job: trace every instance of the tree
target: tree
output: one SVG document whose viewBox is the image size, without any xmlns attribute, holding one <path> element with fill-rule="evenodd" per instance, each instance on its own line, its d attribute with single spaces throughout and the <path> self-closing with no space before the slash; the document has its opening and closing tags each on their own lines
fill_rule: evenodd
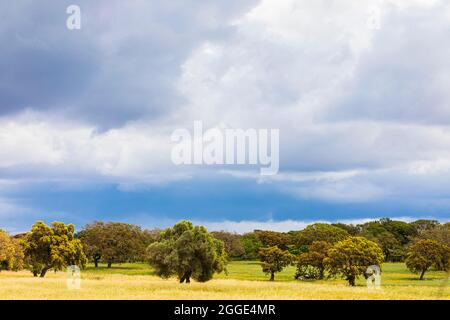
<svg viewBox="0 0 450 320">
<path fill-rule="evenodd" d="M 361 229 L 357 226 L 352 224 L 336 223 L 331 224 L 331 225 L 342 229 L 346 231 L 352 236 L 356 236 L 359 234 L 360 230 Z"/>
<path fill-rule="evenodd" d="M 425 273 L 429 268 L 433 267 L 437 270 L 443 270 L 447 271 L 449 267 L 450 252 L 450 248 L 446 245 L 438 242 L 434 240 L 420 240 L 412 245 L 408 253 L 406 261 L 406 265 L 412 272 L 416 273 L 420 273 L 420 280 L 423 280 Z"/>
<path fill-rule="evenodd" d="M 445 223 L 447 224 L 440 225 L 434 228 L 429 229 L 423 232 L 419 237 L 419 239 L 423 239 L 434 240 L 450 247 L 450 223 Z"/>
<path fill-rule="evenodd" d="M 385 261 L 403 261 L 406 254 L 406 246 L 411 240 L 416 233 L 415 227 L 403 221 L 397 221 L 386 218 L 380 220 L 368 222 L 360 226 L 361 230 L 360 234 L 368 239 L 378 243 L 382 249 L 385 257 Z"/>
<path fill-rule="evenodd" d="M 238 259 L 243 257 L 245 253 L 245 249 L 244 248 L 241 241 L 241 235 L 234 233 L 227 232 L 223 231 L 218 231 L 220 232 L 212 232 L 213 236 L 217 239 L 223 242 L 224 244 L 227 255 L 229 258 Z"/>
<path fill-rule="evenodd" d="M 77 265 L 84 268 L 87 262 L 87 259 L 83 251 L 82 243 L 79 240 L 74 238 L 74 233 L 75 227 L 71 224 L 66 225 L 61 222 L 53 222 L 50 227 L 40 220 L 33 225 L 31 232 L 28 233 L 24 239 L 24 250 L 26 263 L 32 271 L 34 276 L 44 277 L 49 269 L 61 270 L 69 265 Z"/>
<path fill-rule="evenodd" d="M 286 250 L 282 250 L 276 246 L 265 248 L 261 248 L 259 252 L 260 256 L 261 264 L 263 272 L 270 275 L 270 281 L 274 281 L 275 275 L 276 272 L 280 272 L 286 267 L 292 264 L 295 260 L 295 256 L 290 253 Z"/>
<path fill-rule="evenodd" d="M 308 226 L 304 229 L 298 232 L 295 241 L 298 246 L 307 246 L 311 244 L 316 241 L 324 241 L 333 244 L 337 242 L 345 239 L 350 236 L 348 232 L 339 227 L 328 224 L 322 223 L 316 223 Z"/>
<path fill-rule="evenodd" d="M 200 282 L 205 282 L 211 279 L 216 272 L 219 273 L 224 270 L 227 259 L 223 242 L 214 238 L 212 234 L 208 232 L 206 228 L 202 226 L 195 226 L 189 221 L 180 221 L 171 228 L 165 229 L 161 235 L 161 240 L 150 245 L 147 250 L 149 264 L 155 269 L 157 275 L 164 278 L 176 275 L 181 283 L 185 282 L 189 284 L 191 278 Z"/>
<path fill-rule="evenodd" d="M 426 232 L 435 228 L 439 226 L 440 225 L 438 221 L 434 220 L 420 219 L 422 220 L 417 220 L 415 221 L 410 223 L 410 224 L 415 231 L 416 235 L 420 236 L 421 235 L 425 232 Z"/>
<path fill-rule="evenodd" d="M 18 240 L 12 238 L 4 231 L 0 230 L 0 270 L 12 270 L 16 271 L 22 269 L 24 265 L 24 258 L 23 249 Z"/>
<path fill-rule="evenodd" d="M 415 236 L 416 231 L 413 226 L 403 221 L 400 221 L 392 220 L 388 218 L 384 218 L 379 221 L 379 222 L 386 230 L 393 234 L 396 239 L 403 245 L 405 245 L 409 243 L 411 239 L 411 238 Z"/>
<path fill-rule="evenodd" d="M 87 255 L 97 268 L 99 261 L 106 262 L 109 268 L 115 263 L 131 262 L 136 261 L 144 261 L 146 245 L 149 243 L 148 234 L 143 233 L 140 227 L 131 224 L 110 222 L 107 223 L 99 221 L 86 225 L 82 231 L 78 234 L 78 238 L 82 241 Z"/>
<path fill-rule="evenodd" d="M 332 248 L 328 250 L 328 256 L 324 260 L 326 268 L 330 276 L 342 276 L 348 281 L 350 286 L 355 286 L 355 282 L 357 277 L 364 275 L 368 267 L 372 265 L 380 265 L 383 261 L 383 253 L 380 247 L 375 243 L 362 237 L 351 237 L 347 239 L 336 243 Z"/>
<path fill-rule="evenodd" d="M 379 245 L 383 252 L 384 256 L 384 261 L 403 261 L 404 257 L 404 249 L 400 242 L 396 238 L 393 234 L 386 230 L 382 232 L 375 235 L 367 234 L 365 236 L 367 239 L 375 242 Z"/>
<path fill-rule="evenodd" d="M 264 247 L 269 247 L 276 246 L 281 249 L 283 250 L 287 250 L 289 243 L 290 237 L 287 235 L 283 233 L 273 231 L 255 230 L 254 232 L 256 236 Z"/>
<path fill-rule="evenodd" d="M 325 267 L 324 260 L 327 257 L 328 251 L 331 247 L 331 245 L 324 241 L 314 241 L 309 247 L 307 252 L 300 255 L 297 262 L 297 271 L 295 277 L 297 279 L 323 279 Z"/>
<path fill-rule="evenodd" d="M 241 238 L 241 242 L 245 252 L 244 255 L 244 259 L 249 260 L 254 260 L 259 258 L 259 249 L 264 246 L 263 245 L 255 233 L 256 232 L 245 233 Z"/>
</svg>

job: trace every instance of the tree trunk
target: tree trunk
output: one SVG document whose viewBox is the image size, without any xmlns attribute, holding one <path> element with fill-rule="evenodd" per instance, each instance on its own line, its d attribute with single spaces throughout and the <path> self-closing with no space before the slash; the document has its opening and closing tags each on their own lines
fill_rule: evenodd
<svg viewBox="0 0 450 320">
<path fill-rule="evenodd" d="M 98 268 L 98 261 L 96 258 L 94 261 L 95 268 Z"/>
<path fill-rule="evenodd" d="M 349 283 L 350 286 L 355 286 L 355 276 L 353 275 L 349 276 L 348 275 L 347 279 Z"/>
<path fill-rule="evenodd" d="M 423 280 L 425 272 L 426 272 L 426 269 L 423 269 L 420 276 L 420 280 Z"/>
<path fill-rule="evenodd" d="M 270 281 L 274 281 L 275 274 L 273 273 L 275 272 L 271 272 L 271 274 Z"/>
<path fill-rule="evenodd" d="M 41 272 L 40 276 L 41 278 L 45 277 L 46 274 L 49 269 L 50 268 L 44 268 Z"/>
<path fill-rule="evenodd" d="M 38 277 L 38 272 L 37 271 L 33 271 L 33 275 L 34 277 Z"/>
<path fill-rule="evenodd" d="M 186 272 L 180 279 L 180 283 L 187 282 L 185 283 L 190 283 L 190 280 L 191 272 Z"/>
<path fill-rule="evenodd" d="M 111 268 L 112 264 L 112 262 L 108 262 L 108 263 L 107 267 L 110 268 Z"/>
<path fill-rule="evenodd" d="M 324 279 L 324 268 L 320 268 L 319 270 L 320 274 L 319 272 L 319 278 L 320 280 Z"/>
</svg>

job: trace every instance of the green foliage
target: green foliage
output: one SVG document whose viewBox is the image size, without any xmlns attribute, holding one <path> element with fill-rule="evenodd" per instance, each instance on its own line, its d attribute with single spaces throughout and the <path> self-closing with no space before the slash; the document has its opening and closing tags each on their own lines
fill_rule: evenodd
<svg viewBox="0 0 450 320">
<path fill-rule="evenodd" d="M 23 269 L 24 265 L 24 258 L 23 249 L 18 240 L 12 238 L 4 231 L 0 230 L 0 270 L 12 270 L 17 271 Z"/>
<path fill-rule="evenodd" d="M 194 226 L 190 221 L 180 221 L 171 228 L 165 229 L 161 235 L 161 240 L 150 245 L 147 250 L 149 263 L 155 270 L 157 275 L 164 278 L 176 275 L 182 284 L 184 282 L 189 283 L 191 278 L 201 282 L 205 282 L 211 279 L 216 272 L 220 273 L 224 270 L 227 258 L 223 242 L 217 239 L 202 226 Z"/>
<path fill-rule="evenodd" d="M 212 232 L 213 236 L 224 243 L 225 249 L 228 257 L 232 259 L 240 259 L 245 255 L 245 251 L 244 246 L 243 246 L 241 241 L 241 237 L 239 234 L 222 231 L 218 232 Z"/>
<path fill-rule="evenodd" d="M 261 248 L 259 252 L 262 269 L 264 273 L 270 274 L 270 281 L 274 281 L 275 273 L 280 272 L 286 267 L 292 264 L 295 260 L 295 256 L 290 253 L 286 250 L 282 250 L 276 246 L 265 248 Z"/>
<path fill-rule="evenodd" d="M 362 237 L 351 237 L 347 239 L 336 243 L 332 248 L 328 250 L 328 256 L 324 260 L 326 268 L 330 276 L 341 276 L 347 280 L 351 286 L 355 286 L 355 281 L 358 276 L 365 275 L 367 268 L 371 265 L 378 265 L 380 266 L 383 261 L 383 253 L 380 247 L 375 243 Z"/>
<path fill-rule="evenodd" d="M 358 235 L 360 231 L 360 229 L 359 227 L 352 224 L 337 223 L 336 223 L 331 224 L 331 225 L 342 229 L 348 232 L 349 235 L 354 236 Z"/>
<path fill-rule="evenodd" d="M 96 221 L 94 223 L 86 225 L 82 231 L 78 233 L 77 237 L 82 241 L 86 253 L 90 260 L 96 265 L 100 262 L 106 262 L 110 268 L 113 263 L 119 263 L 141 261 L 145 260 L 145 253 L 146 247 L 157 239 L 158 235 L 149 231 L 142 232 L 141 227 L 125 223 L 105 222 Z"/>
<path fill-rule="evenodd" d="M 434 240 L 450 247 L 450 223 L 440 225 L 425 231 L 419 236 L 419 239 L 425 239 Z"/>
<path fill-rule="evenodd" d="M 349 233 L 345 230 L 339 227 L 334 226 L 329 224 L 321 223 L 316 223 L 308 226 L 304 229 L 298 232 L 295 237 L 295 241 L 298 246 L 307 246 L 311 244 L 316 241 L 324 241 L 333 244 L 337 242 L 345 239 L 349 237 Z"/>
<path fill-rule="evenodd" d="M 83 251 L 82 243 L 79 240 L 74 238 L 74 233 L 75 227 L 71 224 L 66 225 L 61 222 L 53 222 L 51 227 L 47 226 L 44 222 L 38 221 L 33 226 L 31 231 L 26 236 L 23 241 L 24 245 L 25 260 L 28 267 L 32 271 L 34 276 L 40 275 L 43 278 L 49 269 L 60 270 L 70 265 L 77 265 L 83 268 L 87 264 L 87 259 Z"/>
<path fill-rule="evenodd" d="M 289 236 L 283 233 L 272 231 L 255 230 L 254 232 L 256 236 L 261 243 L 263 247 L 271 247 L 276 246 L 281 249 L 283 250 L 287 250 L 289 244 L 290 238 Z"/>
<path fill-rule="evenodd" d="M 385 259 L 385 261 L 403 261 L 406 254 L 406 246 L 417 233 L 417 230 L 412 225 L 402 221 L 397 221 L 385 218 L 378 221 L 374 221 L 368 222 L 360 226 L 361 228 L 361 235 L 368 239 L 377 243 L 382 248 Z"/>
<path fill-rule="evenodd" d="M 297 262 L 297 272 L 295 276 L 296 279 L 324 279 L 324 274 L 325 267 L 324 260 L 328 256 L 328 251 L 331 247 L 330 244 L 324 241 L 315 241 L 309 246 L 308 251 L 300 255 Z"/>
<path fill-rule="evenodd" d="M 433 229 L 439 226 L 440 225 L 439 222 L 435 220 L 431 220 L 421 219 L 422 220 L 417 220 L 413 222 L 410 223 L 411 227 L 415 230 L 415 234 L 419 236 L 423 234 L 423 233 Z"/>
<path fill-rule="evenodd" d="M 321 279 L 323 276 L 320 269 L 314 266 L 307 264 L 298 264 L 294 278 L 298 280 L 314 280 Z"/>
<path fill-rule="evenodd" d="M 263 246 L 263 245 L 257 236 L 255 232 L 252 232 L 242 235 L 241 240 L 242 245 L 244 249 L 244 259 L 249 260 L 254 260 L 259 258 L 259 251 Z"/>
<path fill-rule="evenodd" d="M 407 266 L 412 272 L 416 273 L 420 273 L 420 280 L 423 280 L 425 273 L 429 268 L 433 267 L 437 270 L 443 270 L 447 271 L 449 269 L 450 249 L 447 245 L 438 242 L 434 240 L 420 240 L 412 245 L 408 253 L 406 261 L 405 261 Z"/>
</svg>

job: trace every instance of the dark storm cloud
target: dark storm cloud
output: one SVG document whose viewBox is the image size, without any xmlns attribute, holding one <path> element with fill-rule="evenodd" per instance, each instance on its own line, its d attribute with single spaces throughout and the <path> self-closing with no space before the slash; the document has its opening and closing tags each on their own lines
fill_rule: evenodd
<svg viewBox="0 0 450 320">
<path fill-rule="evenodd" d="M 242 1 L 137 1 L 133 2 L 113 1 L 19 1 L 12 3 L 2 2 L 0 6 L 0 42 L 2 46 L 0 53 L 0 116 L 21 112 L 25 109 L 57 113 L 89 122 L 104 128 L 118 126 L 128 121 L 143 118 L 152 119 L 172 111 L 181 102 L 176 89 L 180 66 L 194 47 L 207 39 L 219 39 L 226 36 L 229 31 L 229 21 L 236 15 L 245 11 L 256 0 Z M 71 4 L 80 5 L 82 13 L 82 30 L 70 32 L 66 27 L 66 7 Z"/>
</svg>

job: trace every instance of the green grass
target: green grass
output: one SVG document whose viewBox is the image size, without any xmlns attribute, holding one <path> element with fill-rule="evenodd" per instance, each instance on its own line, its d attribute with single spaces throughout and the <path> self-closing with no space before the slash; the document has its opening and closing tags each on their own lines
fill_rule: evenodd
<svg viewBox="0 0 450 320">
<path fill-rule="evenodd" d="M 421 281 L 417 274 L 411 273 L 406 267 L 404 263 L 385 263 L 382 267 L 382 284 L 392 286 L 412 286 L 416 285 L 425 286 L 442 286 L 446 284 L 449 275 L 441 271 L 428 271 L 425 275 L 425 279 Z M 261 267 L 259 261 L 232 261 L 228 264 L 226 273 L 216 274 L 214 279 L 228 279 L 258 281 L 266 281 L 270 277 L 261 271 Z M 151 276 L 155 274 L 152 268 L 146 263 L 125 263 L 121 264 L 113 264 L 111 268 L 107 268 L 106 264 L 100 264 L 97 269 L 90 263 L 83 273 L 100 276 L 117 274 L 134 276 L 135 275 Z M 276 274 L 275 280 L 279 282 L 291 281 L 300 282 L 294 279 L 296 267 L 291 266 Z M 341 279 L 327 279 L 328 280 L 305 281 L 311 283 L 323 284 L 338 283 L 346 283 Z M 365 279 L 358 279 L 357 285 L 365 285 Z"/>
</svg>

